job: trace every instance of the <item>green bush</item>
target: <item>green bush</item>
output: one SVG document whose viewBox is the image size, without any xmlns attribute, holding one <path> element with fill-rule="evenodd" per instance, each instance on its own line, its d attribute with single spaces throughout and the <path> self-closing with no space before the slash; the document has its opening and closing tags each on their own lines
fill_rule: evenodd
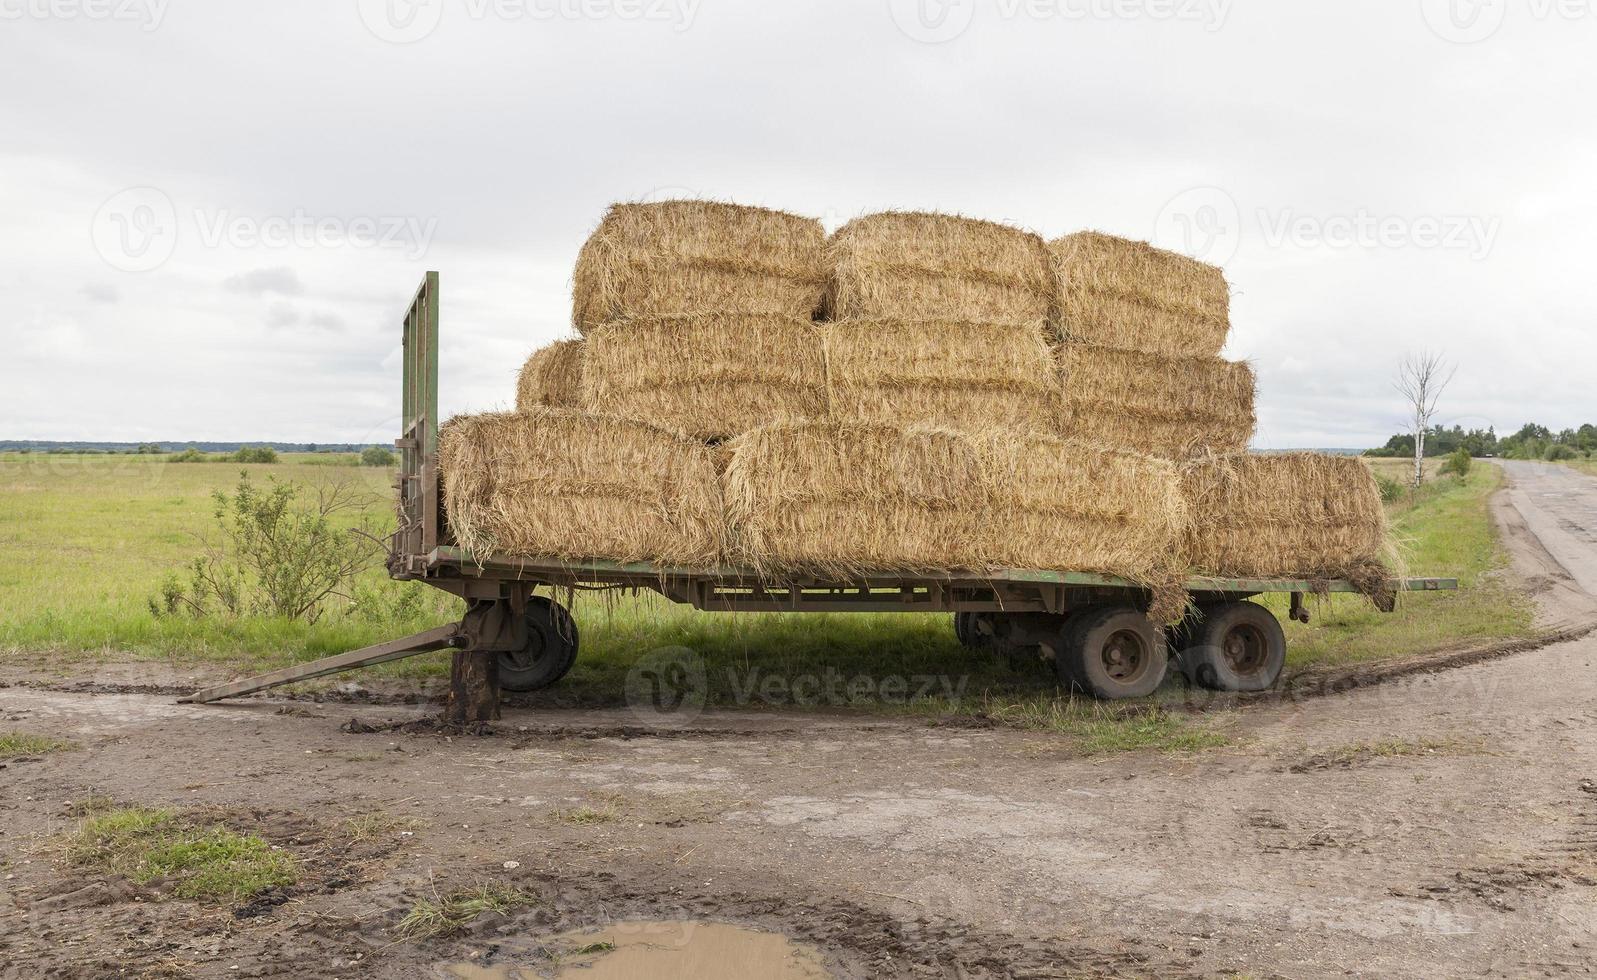
<svg viewBox="0 0 1597 980">
<path fill-rule="evenodd" d="M 1473 461 L 1468 450 L 1461 447 L 1449 456 L 1437 472 L 1442 475 L 1454 474 L 1461 478 L 1467 477 Z"/>
<path fill-rule="evenodd" d="M 1562 461 L 1575 459 L 1578 455 L 1571 447 L 1561 444 L 1550 444 L 1545 452 L 1544 457 L 1547 461 Z"/>
<path fill-rule="evenodd" d="M 208 462 L 211 457 L 191 445 L 181 452 L 173 454 L 168 461 L 178 463 Z"/>
<path fill-rule="evenodd" d="M 1376 474 L 1376 479 L 1382 501 L 1386 503 L 1391 503 L 1401 499 L 1406 489 L 1404 484 L 1383 474 Z"/>
<path fill-rule="evenodd" d="M 389 467 L 397 464 L 397 458 L 391 450 L 378 446 L 374 446 L 364 449 L 361 453 L 361 464 L 365 466 L 378 467 Z"/>
<path fill-rule="evenodd" d="M 317 622 L 332 597 L 351 600 L 356 576 L 379 560 L 380 546 L 369 511 L 371 496 L 351 482 L 326 483 L 306 494 L 306 487 L 270 480 L 259 489 L 243 470 L 234 495 L 216 491 L 214 517 L 220 535 L 204 540 L 205 552 L 187 565 L 187 582 L 173 572 L 147 604 L 156 617 L 186 612 L 197 617 L 258 615 Z M 362 515 L 351 530 L 346 522 L 352 515 Z"/>
<path fill-rule="evenodd" d="M 236 451 L 228 457 L 231 462 L 240 463 L 275 463 L 279 460 L 275 450 L 267 445 L 259 447 L 243 447 Z"/>
</svg>

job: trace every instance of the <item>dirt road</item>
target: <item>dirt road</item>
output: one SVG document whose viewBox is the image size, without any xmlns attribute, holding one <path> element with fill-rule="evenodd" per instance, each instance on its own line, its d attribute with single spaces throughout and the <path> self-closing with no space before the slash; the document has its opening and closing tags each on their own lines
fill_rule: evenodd
<svg viewBox="0 0 1597 980">
<path fill-rule="evenodd" d="M 433 977 L 448 963 L 538 963 L 541 936 L 610 918 L 722 919 L 782 932 L 821 950 L 835 976 L 1026 977 L 1091 975 L 1420 976 L 1583 974 L 1597 967 L 1597 635 L 1521 654 L 1336 696 L 1254 706 L 1231 719 L 1237 745 L 1187 756 L 1140 753 L 1076 759 L 1051 735 L 789 714 L 703 715 L 679 730 L 645 731 L 628 712 L 510 712 L 496 737 L 455 739 L 372 728 L 376 722 L 420 717 L 423 709 L 352 709 L 260 699 L 223 707 L 181 707 L 165 696 L 71 694 L 15 687 L 3 692 L 0 721 L 77 739 L 83 750 L 9 764 L 0 777 L 0 976 L 107 976 L 161 971 L 198 976 Z M 131 900 L 64 866 L 46 841 L 75 823 L 67 804 L 96 792 L 126 802 L 212 807 L 302 857 L 308 880 L 256 907 L 210 913 L 178 901 Z M 1516 465 L 1499 513 L 1519 567 L 1534 583 L 1551 623 L 1589 618 L 1597 557 L 1597 480 L 1533 465 Z M 411 903 L 460 882 L 507 880 L 537 897 L 526 910 L 486 919 L 459 939 L 396 943 L 391 929 Z M 369 811 L 420 822 L 353 844 L 339 821 Z"/>
</svg>

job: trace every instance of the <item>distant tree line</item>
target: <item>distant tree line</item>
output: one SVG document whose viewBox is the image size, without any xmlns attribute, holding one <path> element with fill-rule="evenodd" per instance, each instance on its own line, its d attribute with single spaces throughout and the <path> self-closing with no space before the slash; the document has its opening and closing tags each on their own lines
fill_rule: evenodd
<svg viewBox="0 0 1597 980">
<path fill-rule="evenodd" d="M 1498 437 L 1493 428 L 1465 430 L 1462 426 L 1427 428 L 1423 454 L 1428 457 L 1450 456 L 1461 448 L 1474 457 L 1497 456 L 1515 459 L 1535 459 L 1556 460 L 1589 457 L 1597 452 L 1597 426 L 1590 423 L 1556 432 L 1531 422 L 1512 435 Z M 1415 439 L 1411 433 L 1393 435 L 1383 447 L 1366 451 L 1366 456 L 1408 458 L 1414 455 Z"/>
<path fill-rule="evenodd" d="M 160 455 L 175 463 L 192 463 L 211 462 L 268 464 L 280 462 L 278 450 L 272 445 L 244 445 L 231 451 L 209 452 L 192 443 L 182 450 L 169 451 L 159 444 L 147 443 L 116 448 L 88 448 L 72 449 L 55 446 L 45 449 L 26 447 L 15 450 L 18 454 L 29 455 L 36 452 L 46 455 Z M 310 450 L 320 457 L 315 461 L 335 465 L 359 465 L 381 467 L 398 465 L 398 457 L 392 450 L 382 446 L 367 446 L 348 451 L 338 451 L 322 448 Z"/>
<path fill-rule="evenodd" d="M 253 443 L 202 441 L 120 442 L 12 440 L 0 440 L 0 452 L 67 454 L 164 454 L 190 448 L 209 453 L 229 453 L 256 446 L 267 446 L 281 453 L 358 453 L 369 447 L 368 443 L 303 443 L 275 442 Z"/>
</svg>

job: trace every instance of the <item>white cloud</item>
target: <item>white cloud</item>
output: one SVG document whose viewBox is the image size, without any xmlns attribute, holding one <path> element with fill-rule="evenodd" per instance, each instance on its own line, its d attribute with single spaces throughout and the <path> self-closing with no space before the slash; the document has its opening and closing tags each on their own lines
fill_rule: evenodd
<svg viewBox="0 0 1597 980">
<path fill-rule="evenodd" d="M 223 286 L 230 291 L 256 296 L 266 293 L 275 293 L 287 296 L 296 296 L 303 293 L 304 288 L 293 268 L 283 266 L 251 270 L 231 276 L 223 281 Z"/>
<path fill-rule="evenodd" d="M 1587 25 L 1529 19 L 1515 8 L 1501 31 L 1474 45 L 1451 44 L 1431 32 L 1413 2 L 1354 0 L 1334 6 L 1229 4 L 1223 21 L 1005 16 L 985 7 L 944 44 L 916 44 L 881 2 L 704 2 L 686 23 L 611 18 L 497 21 L 452 4 L 432 34 L 404 46 L 381 42 L 347 3 L 290 0 L 268 5 L 176 4 L 155 24 L 29 18 L 0 31 L 0 81 L 29 97 L 0 101 L 0 268 L 10 309 L 31 311 L 3 329 L 31 335 L 0 363 L 0 436 L 53 438 L 361 438 L 397 414 L 399 316 L 426 268 L 444 274 L 442 397 L 446 413 L 509 405 L 521 357 L 569 330 L 569 266 L 607 203 L 679 189 L 818 215 L 832 225 L 869 209 L 924 206 L 1020 222 L 1051 236 L 1088 227 L 1149 239 L 1168 203 L 1193 188 L 1219 188 L 1235 201 L 1240 228 L 1227 270 L 1236 287 L 1230 356 L 1253 358 L 1260 372 L 1260 445 L 1357 445 L 1383 442 L 1401 413 L 1387 380 L 1405 349 L 1441 348 L 1461 365 L 1440 417 L 1563 427 L 1597 415 L 1579 366 L 1597 361 L 1587 230 L 1597 218 L 1597 134 L 1573 122 L 1571 102 L 1597 82 Z M 155 188 L 171 202 L 170 257 L 147 272 L 121 271 L 91 227 L 103 204 L 131 188 Z M 1424 245 L 1429 222 L 1452 217 L 1499 223 L 1486 254 Z M 1408 235 L 1388 244 L 1339 232 L 1360 215 L 1395 221 Z M 1308 219 L 1318 235 L 1274 238 L 1282 215 Z M 119 236 L 151 230 L 144 212 L 117 226 Z M 398 248 L 379 245 L 384 227 L 399 229 Z M 84 362 L 114 366 L 85 381 Z"/>
</svg>

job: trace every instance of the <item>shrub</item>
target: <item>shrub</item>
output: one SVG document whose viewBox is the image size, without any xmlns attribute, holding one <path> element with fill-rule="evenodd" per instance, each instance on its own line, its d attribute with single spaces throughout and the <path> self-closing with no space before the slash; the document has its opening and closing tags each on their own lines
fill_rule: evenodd
<svg viewBox="0 0 1597 980">
<path fill-rule="evenodd" d="M 255 463 L 275 463 L 279 460 L 275 449 L 268 446 L 242 447 L 229 456 L 229 461 L 248 464 Z"/>
<path fill-rule="evenodd" d="M 365 466 L 380 467 L 394 466 L 397 462 L 397 457 L 391 450 L 380 446 L 371 446 L 361 452 L 361 464 Z"/>
<path fill-rule="evenodd" d="M 1543 457 L 1548 461 L 1563 461 L 1577 458 L 1577 453 L 1569 446 L 1555 443 L 1548 446 Z"/>
<path fill-rule="evenodd" d="M 186 581 L 174 573 L 162 585 L 160 593 L 147 602 L 156 617 L 185 611 L 197 617 L 212 615 L 270 615 L 316 623 L 330 597 L 350 598 L 355 577 L 374 563 L 381 548 L 369 518 L 364 518 L 352 529 L 337 526 L 345 513 L 361 513 L 372 497 L 347 480 L 317 487 L 314 498 L 305 497 L 303 486 L 269 480 L 265 488 L 257 487 L 244 471 L 233 495 L 218 490 L 214 495 L 218 538 L 202 540 L 205 553 L 189 562 Z"/>
<path fill-rule="evenodd" d="M 181 463 L 205 462 L 210 460 L 209 455 L 198 450 L 196 447 L 190 446 L 181 452 L 173 454 L 170 458 L 168 462 Z"/>
<path fill-rule="evenodd" d="M 1406 489 L 1404 484 L 1383 474 L 1376 474 L 1376 479 L 1382 501 L 1386 503 L 1391 503 L 1401 499 Z"/>
<path fill-rule="evenodd" d="M 1437 472 L 1442 475 L 1454 474 L 1462 478 L 1467 477 L 1473 461 L 1467 449 L 1459 448 L 1449 456 Z"/>
</svg>

